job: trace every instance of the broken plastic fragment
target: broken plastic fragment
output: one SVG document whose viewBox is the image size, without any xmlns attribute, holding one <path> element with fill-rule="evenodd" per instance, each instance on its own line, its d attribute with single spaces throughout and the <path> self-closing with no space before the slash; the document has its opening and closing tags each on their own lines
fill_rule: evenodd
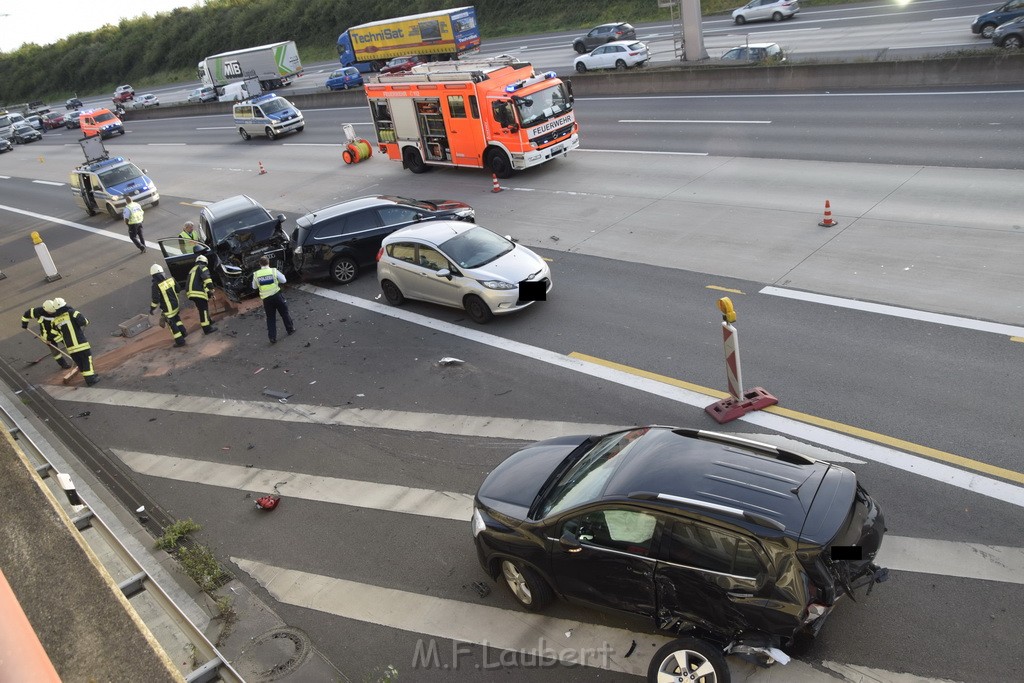
<svg viewBox="0 0 1024 683">
<path fill-rule="evenodd" d="M 451 365 L 456 365 L 466 363 L 463 360 L 451 357 L 444 357 L 438 361 L 440 365 L 446 366 Z"/>
</svg>

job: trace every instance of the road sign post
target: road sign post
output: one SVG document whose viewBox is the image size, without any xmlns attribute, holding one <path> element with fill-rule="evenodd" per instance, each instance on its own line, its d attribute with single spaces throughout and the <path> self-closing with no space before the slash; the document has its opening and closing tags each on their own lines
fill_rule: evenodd
<svg viewBox="0 0 1024 683">
<path fill-rule="evenodd" d="M 730 396 L 706 407 L 706 411 L 720 424 L 733 420 L 749 412 L 777 404 L 779 400 L 759 386 L 749 391 L 743 391 L 742 377 L 737 328 L 732 324 L 736 322 L 736 313 L 731 301 L 727 296 L 718 300 L 718 307 L 722 314 L 722 330 L 727 376 L 727 383 Z"/>
</svg>

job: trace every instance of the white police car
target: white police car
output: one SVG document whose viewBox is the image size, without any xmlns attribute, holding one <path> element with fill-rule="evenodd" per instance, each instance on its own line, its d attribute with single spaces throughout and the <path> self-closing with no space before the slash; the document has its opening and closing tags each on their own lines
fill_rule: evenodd
<svg viewBox="0 0 1024 683">
<path fill-rule="evenodd" d="M 264 94 L 242 102 L 236 103 L 233 107 L 233 119 L 239 133 L 244 140 L 248 140 L 254 135 L 263 135 L 272 140 L 285 133 L 302 131 L 304 127 L 304 119 L 302 113 L 285 98 L 272 94 Z"/>
</svg>

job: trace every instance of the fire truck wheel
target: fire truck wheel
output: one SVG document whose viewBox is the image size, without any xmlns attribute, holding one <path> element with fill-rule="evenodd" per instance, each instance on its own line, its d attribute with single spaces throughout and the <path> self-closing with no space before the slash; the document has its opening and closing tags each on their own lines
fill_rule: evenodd
<svg viewBox="0 0 1024 683">
<path fill-rule="evenodd" d="M 250 140 L 251 138 L 250 134 L 243 128 L 239 127 L 239 133 L 242 139 L 245 140 Z"/>
<path fill-rule="evenodd" d="M 512 178 L 513 172 L 512 164 L 508 157 L 503 151 L 497 149 L 493 149 L 488 152 L 486 159 L 487 166 L 495 176 L 502 179 Z"/>
<path fill-rule="evenodd" d="M 406 147 L 403 153 L 403 160 L 405 167 L 413 173 L 417 174 L 426 172 L 428 169 L 427 165 L 423 162 L 422 158 L 417 150 L 411 147 Z"/>
</svg>

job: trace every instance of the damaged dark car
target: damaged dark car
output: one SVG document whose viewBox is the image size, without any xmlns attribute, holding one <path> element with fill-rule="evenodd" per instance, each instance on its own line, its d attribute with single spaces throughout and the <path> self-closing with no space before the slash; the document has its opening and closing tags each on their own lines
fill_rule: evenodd
<svg viewBox="0 0 1024 683">
<path fill-rule="evenodd" d="M 199 239 L 195 240 L 178 237 L 159 240 L 159 244 L 170 274 L 181 288 L 185 285 L 188 274 L 199 254 L 207 256 L 210 272 L 215 284 L 223 289 L 228 296 L 236 301 L 257 294 L 251 283 L 253 274 L 259 267 L 260 258 L 267 255 L 271 265 L 287 276 L 294 274 L 291 242 L 283 227 L 285 219 L 283 215 L 273 216 L 257 201 L 245 195 L 238 195 L 207 205 L 201 210 L 198 227 Z"/>
<path fill-rule="evenodd" d="M 472 523 L 479 562 L 492 579 L 504 581 L 517 601 L 528 610 L 539 611 L 556 596 L 604 611 L 649 618 L 657 629 L 680 636 L 657 651 L 648 671 L 650 681 L 696 680 L 705 683 L 729 683 L 725 654 L 739 654 L 765 665 L 790 661 L 783 649 L 802 635 L 815 636 L 839 600 L 887 579 L 887 572 L 873 563 L 886 530 L 882 511 L 847 468 L 737 436 L 701 430 L 649 425 L 600 436 L 565 436 L 538 442 L 512 455 L 488 475 L 476 495 Z"/>
</svg>

